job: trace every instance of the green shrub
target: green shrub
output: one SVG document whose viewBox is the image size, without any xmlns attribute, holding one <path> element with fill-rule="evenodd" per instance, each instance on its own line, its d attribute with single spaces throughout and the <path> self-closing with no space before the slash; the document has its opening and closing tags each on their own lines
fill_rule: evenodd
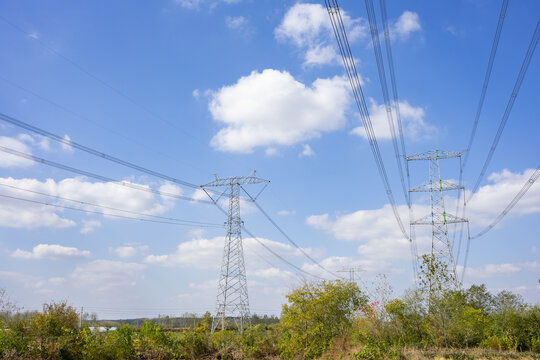
<svg viewBox="0 0 540 360">
<path fill-rule="evenodd" d="M 266 328 L 266 327 L 257 324 L 256 326 L 247 328 L 241 336 L 242 348 L 243 353 L 246 357 L 258 359 L 259 358 L 265 358 L 279 355 L 279 350 L 277 345 L 278 339 L 275 330 Z"/>
<path fill-rule="evenodd" d="M 369 336 L 364 339 L 364 344 L 361 350 L 355 354 L 355 360 L 371 360 L 386 359 L 399 360 L 405 358 L 402 353 L 401 348 L 397 346 L 393 346 L 387 342 L 383 340 L 379 340 Z"/>
<path fill-rule="evenodd" d="M 134 330 L 130 325 L 124 324 L 117 329 L 109 332 L 107 338 L 108 342 L 111 341 L 109 344 L 113 345 L 114 354 L 117 359 L 129 360 L 135 358 L 134 335 Z M 106 347 L 110 349 L 109 345 Z"/>
<path fill-rule="evenodd" d="M 511 350 L 514 348 L 512 339 L 506 335 L 491 335 L 483 340 L 480 345 L 484 348 L 501 351 L 506 350 Z"/>
<path fill-rule="evenodd" d="M 210 353 L 211 349 L 209 338 L 207 333 L 204 328 L 198 327 L 196 328 L 189 328 L 184 331 L 180 336 L 180 338 L 176 344 L 178 348 L 176 351 L 178 356 L 181 356 L 181 358 L 193 359 L 197 359 L 201 357 Z"/>
<path fill-rule="evenodd" d="M 359 289 L 355 283 L 338 281 L 324 281 L 317 283 L 307 283 L 287 295 L 288 304 L 283 305 L 279 330 L 281 334 L 279 341 L 282 357 L 289 359 L 301 356 L 307 359 L 312 359 L 321 355 L 335 337 L 346 335 L 351 328 L 356 310 L 367 303 L 367 298 Z"/>
</svg>

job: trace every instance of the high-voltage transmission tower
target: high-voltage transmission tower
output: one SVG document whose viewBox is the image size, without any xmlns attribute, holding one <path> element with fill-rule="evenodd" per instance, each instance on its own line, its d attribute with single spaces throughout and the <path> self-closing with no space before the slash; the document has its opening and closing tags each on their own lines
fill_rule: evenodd
<svg viewBox="0 0 540 360">
<path fill-rule="evenodd" d="M 441 284 L 444 290 L 451 288 L 458 289 L 460 286 L 457 276 L 455 263 L 449 238 L 447 225 L 469 221 L 447 213 L 445 209 L 443 191 L 463 189 L 463 187 L 446 180 L 441 179 L 439 160 L 453 158 L 460 158 L 463 152 L 456 152 L 435 150 L 425 152 L 405 157 L 407 161 L 414 161 L 425 160 L 429 161 L 429 182 L 408 190 L 411 192 L 430 192 L 431 213 L 417 220 L 411 221 L 411 225 L 432 225 L 431 259 L 440 262 L 444 276 L 447 280 L 445 284 Z M 433 290 L 433 284 L 429 283 L 429 288 L 430 294 Z"/>
<path fill-rule="evenodd" d="M 355 267 L 347 268 L 344 267 L 343 269 L 336 271 L 339 272 L 344 273 L 348 273 L 349 275 L 349 281 L 355 283 L 356 281 L 355 274 L 364 271 L 363 269 L 359 267 Z"/>
<path fill-rule="evenodd" d="M 218 326 L 223 330 L 228 327 L 228 323 L 234 321 L 238 330 L 243 331 L 244 325 L 248 323 L 250 317 L 248 293 L 244 259 L 241 230 L 243 225 L 240 214 L 240 189 L 244 190 L 243 185 L 264 183 L 268 184 L 269 180 L 255 177 L 255 172 L 251 175 L 220 178 L 215 174 L 215 181 L 200 186 L 219 208 L 218 202 L 223 195 L 229 198 L 226 226 L 226 234 L 217 297 L 216 313 L 213 318 L 212 325 L 212 333 Z M 216 197 L 215 193 L 205 190 L 213 187 L 225 187 L 224 191 Z"/>
</svg>

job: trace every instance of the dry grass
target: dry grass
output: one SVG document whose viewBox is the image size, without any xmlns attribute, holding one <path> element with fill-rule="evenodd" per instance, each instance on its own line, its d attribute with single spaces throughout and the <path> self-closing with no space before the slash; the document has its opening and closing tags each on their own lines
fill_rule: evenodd
<svg viewBox="0 0 540 360">
<path fill-rule="evenodd" d="M 507 359 L 524 360 L 540 360 L 540 354 L 531 352 L 497 351 L 479 348 L 463 349 L 453 349 L 437 348 L 429 349 L 403 348 L 401 359 L 389 356 L 382 359 L 397 360 L 503 360 Z M 332 360 L 336 359 L 351 360 L 355 360 L 355 354 L 359 352 L 362 348 L 361 346 L 352 346 L 346 342 L 342 342 L 336 341 L 323 355 L 320 360 Z"/>
<path fill-rule="evenodd" d="M 404 349 L 403 354 L 406 360 L 451 360 L 475 360 L 508 359 L 531 360 L 540 359 L 540 354 L 528 352 L 523 353 L 511 351 L 497 351 L 479 348 L 465 349 L 430 349 L 422 350 L 407 348 L 409 349 Z"/>
</svg>

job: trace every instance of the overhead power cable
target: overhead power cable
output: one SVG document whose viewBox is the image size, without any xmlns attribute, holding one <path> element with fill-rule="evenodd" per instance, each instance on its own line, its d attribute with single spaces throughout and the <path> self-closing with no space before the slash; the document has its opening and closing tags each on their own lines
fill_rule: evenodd
<svg viewBox="0 0 540 360">
<path fill-rule="evenodd" d="M 41 158 L 12 149 L 6 147 L 0 146 L 0 151 L 36 162 L 89 177 L 97 179 L 101 181 L 108 182 L 118 185 L 156 194 L 180 199 L 190 201 L 195 201 L 207 204 L 215 204 L 224 214 L 228 214 L 217 203 L 206 200 L 193 200 L 193 198 L 188 197 L 176 194 L 169 193 L 132 183 L 117 180 L 93 173 L 83 170 L 78 169 Z M 287 260 L 275 252 L 267 246 L 244 227 L 243 228 L 245 231 L 267 250 L 275 256 L 300 272 L 312 277 L 323 279 L 323 278 L 305 271 Z"/>
<path fill-rule="evenodd" d="M 276 257 L 301 273 L 307 275 L 311 277 L 320 279 L 321 280 L 325 280 L 324 278 L 306 271 L 297 266 L 286 259 L 277 253 L 269 247 L 262 241 L 251 233 L 243 224 L 241 229 L 257 242 L 264 248 Z"/>
<path fill-rule="evenodd" d="M 495 227 L 513 208 L 521 199 L 533 185 L 540 175 L 540 167 L 539 165 L 531 176 L 512 200 L 500 214 L 495 218 L 493 222 L 481 231 L 472 237 L 471 239 L 476 239 L 482 236 Z"/>
<path fill-rule="evenodd" d="M 17 190 L 35 194 L 43 196 L 51 197 L 60 200 L 67 201 L 77 203 L 83 205 L 106 209 L 115 211 L 125 213 L 153 218 L 158 219 L 177 222 L 191 224 L 194 226 L 201 226 L 216 227 L 223 228 L 223 225 L 215 223 L 202 222 L 182 219 L 162 216 L 139 212 L 112 207 L 103 205 L 95 204 L 88 202 L 45 193 L 28 189 L 22 188 L 4 183 L 0 183 L 0 186 L 11 188 Z"/>
<path fill-rule="evenodd" d="M 14 118 L 0 112 L 0 119 L 15 126 L 25 129 L 60 143 L 66 146 L 69 146 L 93 155 L 118 164 L 174 183 L 197 189 L 201 188 L 198 185 L 163 174 L 121 159 L 73 141 L 67 138 L 55 134 L 20 120 Z"/>
<path fill-rule="evenodd" d="M 466 168 L 472 144 L 474 140 L 480 116 L 482 111 L 485 98 L 488 87 L 493 66 L 505 18 L 509 0 L 503 0 L 495 33 L 488 62 L 481 93 L 472 129 L 464 157 L 462 171 Z M 460 180 L 459 184 L 461 185 L 462 176 L 462 172 L 460 174 Z"/>
<path fill-rule="evenodd" d="M 325 4 L 327 8 L 332 26 L 348 78 L 350 83 L 352 92 L 362 120 L 366 133 L 378 170 L 381 179 L 398 225 L 404 237 L 410 241 L 410 238 L 404 228 L 390 185 L 386 171 L 371 121 L 367 105 L 362 90 L 361 83 L 350 47 L 340 11 L 336 0 L 325 0 Z"/>
<path fill-rule="evenodd" d="M 73 116 L 82 120 L 93 124 L 111 133 L 137 145 L 137 146 L 146 150 L 150 150 L 160 156 L 166 157 L 175 161 L 180 162 L 191 167 L 198 169 L 197 167 L 180 159 L 175 158 L 165 152 L 159 150 L 147 144 L 143 143 L 132 137 L 128 136 L 125 132 L 117 131 L 109 127 L 105 126 L 94 120 L 86 116 L 82 115 L 71 109 L 56 102 L 14 82 L 0 75 L 0 80 L 1 80 L 16 88 L 25 92 L 40 100 L 49 104 Z"/>
<path fill-rule="evenodd" d="M 386 115 L 391 134 L 393 147 L 403 192 L 406 201 L 408 201 L 409 197 L 408 189 L 406 188 L 404 179 L 402 163 L 402 156 L 400 156 L 400 151 L 398 143 L 392 111 L 392 105 L 390 99 L 387 82 L 383 58 L 381 48 L 378 29 L 375 12 L 372 0 L 365 0 L 366 7 L 375 57 L 382 91 L 385 104 Z"/>
<path fill-rule="evenodd" d="M 465 217 L 467 203 L 474 197 L 478 190 L 489 165 L 491 161 L 497 146 L 506 124 L 523 81 L 537 45 L 540 37 L 540 18 L 537 23 L 526 54 L 512 92 L 509 99 L 504 113 L 501 120 L 496 134 L 481 171 L 477 179 L 470 195 L 464 202 L 462 217 Z M 463 227 L 460 228 L 460 244 L 463 231 Z"/>
<path fill-rule="evenodd" d="M 311 256 L 291 238 L 269 215 L 260 205 L 254 198 L 252 198 L 250 194 L 242 188 L 244 191 L 259 210 L 269 221 L 287 240 L 290 243 L 296 248 L 307 258 L 321 269 L 334 277 L 343 279 L 343 277 L 338 275 L 331 271 L 326 268 Z"/>
<path fill-rule="evenodd" d="M 393 56 L 390 33 L 387 16 L 386 5 L 386 0 L 380 0 L 380 7 L 383 24 L 385 44 L 391 82 L 394 102 L 399 135 L 401 144 L 401 153 L 404 157 L 407 155 L 404 138 L 401 116 L 398 92 L 394 67 Z M 411 188 L 410 181 L 410 175 L 408 163 L 409 162 L 405 161 L 405 166 L 408 184 L 407 188 Z M 407 191 L 407 197 L 410 204 L 410 193 Z"/>
<path fill-rule="evenodd" d="M 84 67 L 75 61 L 63 54 L 53 47 L 41 39 L 36 37 L 8 19 L 1 15 L 0 14 L 0 19 L 14 29 L 28 37 L 30 37 L 46 49 L 70 64 L 77 69 L 86 75 L 125 99 L 151 116 L 183 133 L 187 136 L 196 139 L 193 135 L 164 118 L 146 106 L 140 103 L 128 95 L 92 73 Z"/>
<path fill-rule="evenodd" d="M 488 87 L 500 39 L 509 1 L 507 0 L 503 0 L 493 41 L 486 71 L 477 109 L 467 147 L 464 153 L 464 158 L 460 168 L 458 184 L 461 188 L 458 188 L 457 197 L 459 199 L 462 191 L 461 187 L 463 184 L 463 174 L 469 158 L 472 145 L 476 134 L 477 128 L 482 111 L 484 102 Z M 459 254 L 461 247 L 463 228 L 463 222 L 460 227 L 460 233 L 458 249 L 458 255 L 457 259 L 459 259 Z M 461 203 L 457 200 L 456 209 L 456 215 L 459 214 Z M 456 232 L 458 231 L 454 231 L 453 237 L 455 243 Z M 465 193 L 464 194 L 464 206 L 466 202 Z M 465 209 L 463 209 L 463 218 L 465 215 Z M 456 230 L 457 224 L 455 224 L 454 229 Z"/>
<path fill-rule="evenodd" d="M 45 202 L 35 200 L 0 194 L 0 197 L 21 201 L 30 203 L 39 204 L 47 206 L 65 209 L 81 212 L 98 214 L 111 217 L 148 222 L 164 224 L 184 226 L 203 227 L 211 227 L 207 225 L 201 225 L 168 221 L 164 221 L 149 219 L 132 217 L 123 215 L 102 212 L 100 211 L 94 211 L 86 209 L 77 208 L 68 206 Z"/>
<path fill-rule="evenodd" d="M 108 182 L 118 185 L 163 196 L 189 201 L 192 201 L 209 204 L 213 204 L 211 201 L 203 200 L 198 200 L 185 196 L 179 194 L 175 194 L 158 190 L 145 186 L 125 181 L 121 181 L 83 170 L 78 169 L 65 165 L 51 161 L 9 148 L 0 145 L 0 151 L 46 165 L 96 179 L 101 181 Z"/>
<path fill-rule="evenodd" d="M 467 267 L 468 263 L 468 259 L 470 248 L 471 239 L 470 232 L 469 222 L 468 221 L 466 222 L 467 226 L 467 242 L 465 255 L 464 260 L 463 270 L 462 272 L 461 283 L 463 283 Z"/>
<path fill-rule="evenodd" d="M 511 94 L 497 132 L 493 141 L 487 157 L 470 195 L 468 202 L 472 198 L 478 189 L 483 178 L 490 163 L 504 129 L 521 86 L 534 53 L 540 37 L 540 19 L 539 19 L 529 45 L 526 55 L 524 59 L 514 87 Z"/>
<path fill-rule="evenodd" d="M 251 233 L 245 226 L 242 222 L 242 230 L 246 233 L 258 243 L 265 249 L 277 258 L 298 271 L 300 273 L 310 276 L 310 277 L 317 278 L 321 280 L 326 280 L 319 276 L 306 271 L 297 266 L 280 255 L 269 247 L 262 241 Z M 212 203 L 226 216 L 228 216 L 227 211 L 222 208 L 216 200 Z"/>
<path fill-rule="evenodd" d="M 401 146 L 401 154 L 403 157 L 405 164 L 405 170 L 407 178 L 407 189 L 411 188 L 409 163 L 406 159 L 407 154 L 403 130 L 397 84 L 394 66 L 393 55 L 391 43 L 390 27 L 389 27 L 385 0 L 380 0 L 380 4 L 381 17 L 383 24 L 384 36 L 387 59 L 392 88 L 394 107 L 398 126 L 398 130 Z M 410 243 L 413 273 L 416 282 L 418 270 L 418 254 L 416 246 L 416 239 L 414 226 L 410 225 L 409 230 L 409 237 Z M 408 190 L 406 195 L 409 212 L 409 223 L 414 219 L 410 193 Z"/>
</svg>

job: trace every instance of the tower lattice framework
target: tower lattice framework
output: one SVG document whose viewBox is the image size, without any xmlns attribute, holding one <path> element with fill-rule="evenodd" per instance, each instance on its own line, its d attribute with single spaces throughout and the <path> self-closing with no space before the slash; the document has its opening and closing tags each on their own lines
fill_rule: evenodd
<svg viewBox="0 0 540 360">
<path fill-rule="evenodd" d="M 457 275 L 455 262 L 450 241 L 448 234 L 448 224 L 453 224 L 469 221 L 446 212 L 444 200 L 444 191 L 463 189 L 463 187 L 446 180 L 441 179 L 439 160 L 461 157 L 462 152 L 458 152 L 433 150 L 405 157 L 408 161 L 415 161 L 424 160 L 429 161 L 429 182 L 423 184 L 408 191 L 413 192 L 430 192 L 431 213 L 417 220 L 411 222 L 411 226 L 418 225 L 432 225 L 431 256 L 442 264 L 449 283 L 442 286 L 458 289 L 460 285 Z M 432 284 L 429 284 L 430 292 L 432 291 Z"/>
<path fill-rule="evenodd" d="M 226 226 L 226 234 L 216 302 L 216 311 L 212 323 L 212 333 L 218 327 L 224 330 L 234 323 L 239 330 L 243 331 L 244 325 L 248 323 L 250 318 L 249 302 L 241 231 L 243 224 L 240 214 L 240 191 L 244 185 L 250 184 L 269 183 L 269 181 L 254 176 L 255 172 L 249 176 L 239 176 L 220 178 L 216 175 L 215 180 L 201 187 L 216 204 L 224 194 L 229 197 Z M 217 188 L 217 187 L 226 188 L 216 199 L 206 188 Z"/>
</svg>

